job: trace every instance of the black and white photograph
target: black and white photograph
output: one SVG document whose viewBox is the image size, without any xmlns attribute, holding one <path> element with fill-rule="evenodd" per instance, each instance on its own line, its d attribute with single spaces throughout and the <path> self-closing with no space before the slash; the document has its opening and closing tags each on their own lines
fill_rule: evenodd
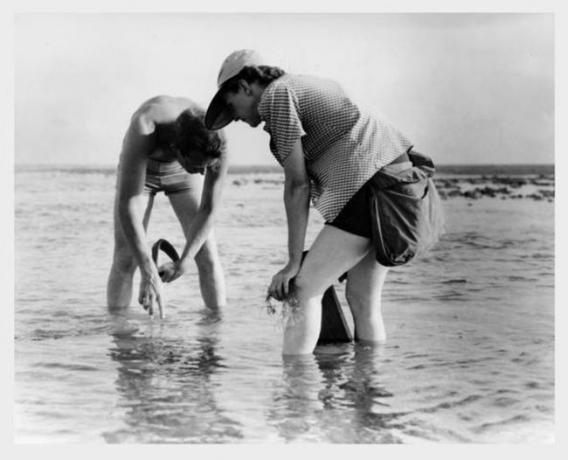
<svg viewBox="0 0 568 460">
<path fill-rule="evenodd" d="M 12 312 L 12 433 L 14 445 L 142 444 L 312 446 L 337 445 L 554 445 L 558 442 L 555 328 L 555 261 L 556 155 L 557 13 L 544 5 L 542 10 L 502 11 L 240 11 L 12 10 L 13 130 L 10 213 L 6 218 L 13 231 Z"/>
</svg>

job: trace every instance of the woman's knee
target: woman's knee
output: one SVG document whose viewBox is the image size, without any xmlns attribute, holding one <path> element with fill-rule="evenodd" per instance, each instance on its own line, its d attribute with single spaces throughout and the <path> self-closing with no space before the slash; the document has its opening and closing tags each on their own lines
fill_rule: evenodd
<svg viewBox="0 0 568 460">
<path fill-rule="evenodd" d="M 293 280 L 293 284 L 292 288 L 294 296 L 299 300 L 303 301 L 311 298 L 316 296 L 323 295 L 324 291 L 330 286 L 325 287 L 323 286 L 318 286 L 311 275 L 305 271 L 301 270 L 296 276 Z"/>
<path fill-rule="evenodd" d="M 381 304 L 380 292 L 367 293 L 354 289 L 348 285 L 345 294 L 347 302 L 352 312 L 358 314 L 367 318 L 371 318 L 375 315 L 380 314 Z"/>
<path fill-rule="evenodd" d="M 352 312 L 357 313 L 362 313 L 369 310 L 369 306 L 370 300 L 368 296 L 352 288 L 351 289 L 347 286 L 345 293 L 346 300 Z"/>
<path fill-rule="evenodd" d="M 362 304 L 362 301 L 361 296 L 352 289 L 348 289 L 350 288 L 348 286 L 345 291 L 345 297 L 347 302 L 351 308 L 353 310 L 359 310 Z"/>
</svg>

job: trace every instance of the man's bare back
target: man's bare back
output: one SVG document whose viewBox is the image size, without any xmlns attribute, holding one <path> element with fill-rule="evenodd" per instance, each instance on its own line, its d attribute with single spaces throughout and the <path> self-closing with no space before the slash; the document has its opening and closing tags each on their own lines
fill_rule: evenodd
<svg viewBox="0 0 568 460">
<path fill-rule="evenodd" d="M 149 158 L 159 161 L 171 161 L 176 160 L 176 154 L 170 149 L 170 145 L 174 138 L 174 123 L 182 112 L 188 110 L 196 115 L 202 115 L 204 110 L 188 98 L 161 95 L 152 98 L 144 102 L 133 115 L 132 120 L 137 118 L 142 121 L 145 134 L 154 134 L 154 147 L 149 154 Z"/>
</svg>

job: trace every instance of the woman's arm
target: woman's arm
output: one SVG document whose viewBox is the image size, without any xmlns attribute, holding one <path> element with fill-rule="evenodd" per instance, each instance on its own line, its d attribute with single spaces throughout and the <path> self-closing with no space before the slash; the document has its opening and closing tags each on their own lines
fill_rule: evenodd
<svg viewBox="0 0 568 460">
<path fill-rule="evenodd" d="M 306 171 L 303 151 L 300 139 L 298 139 L 284 164 L 285 179 L 284 198 L 288 227 L 288 241 L 289 263 L 299 268 L 301 264 L 309 213 L 309 196 L 310 192 L 309 181 Z"/>
<path fill-rule="evenodd" d="M 285 181 L 284 194 L 284 200 L 287 218 L 288 230 L 288 255 L 289 259 L 287 265 L 274 276 L 268 291 L 268 295 L 282 301 L 289 295 L 289 282 L 298 272 L 301 265 L 309 214 L 309 204 L 310 186 L 305 166 L 305 162 L 301 139 L 299 139 L 294 143 L 290 153 L 284 162 Z"/>
</svg>

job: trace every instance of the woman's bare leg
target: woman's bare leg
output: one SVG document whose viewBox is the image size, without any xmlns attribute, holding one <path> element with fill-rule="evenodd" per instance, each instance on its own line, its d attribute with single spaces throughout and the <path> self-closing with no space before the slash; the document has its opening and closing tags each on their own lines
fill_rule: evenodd
<svg viewBox="0 0 568 460">
<path fill-rule="evenodd" d="M 315 348 L 319 335 L 321 323 L 321 299 L 325 290 L 335 282 L 340 275 L 353 267 L 368 253 L 370 245 L 369 239 L 346 232 L 335 227 L 326 225 L 317 238 L 305 259 L 295 281 L 295 295 L 298 302 L 297 312 L 288 319 L 284 332 L 283 355 L 295 355 L 311 353 Z"/>
<path fill-rule="evenodd" d="M 382 289 L 389 268 L 379 264 L 376 260 L 374 250 L 370 250 L 366 256 L 355 266 L 348 273 L 346 292 L 346 298 L 354 318 L 355 330 L 355 339 L 364 343 L 377 344 L 386 341 L 386 334 L 381 311 L 381 303 Z"/>
</svg>

